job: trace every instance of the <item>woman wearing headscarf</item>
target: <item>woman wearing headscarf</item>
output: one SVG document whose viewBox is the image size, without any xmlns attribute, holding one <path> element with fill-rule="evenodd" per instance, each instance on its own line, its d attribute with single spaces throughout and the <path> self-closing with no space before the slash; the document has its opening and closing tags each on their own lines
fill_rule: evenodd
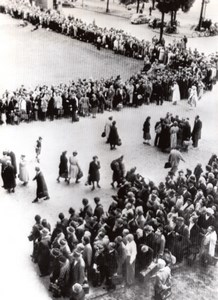
<svg viewBox="0 0 218 300">
<path fill-rule="evenodd" d="M 57 179 L 57 182 L 60 182 L 60 178 L 64 178 L 65 180 L 65 182 L 67 182 L 68 176 L 68 160 L 66 156 L 67 152 L 68 151 L 64 151 L 64 153 L 63 151 L 60 157 L 59 170 L 59 175 Z"/>
<path fill-rule="evenodd" d="M 143 127 L 143 137 L 145 141 L 143 143 L 147 145 L 150 145 L 151 136 L 150 133 L 150 121 L 151 117 L 149 116 L 148 116 L 145 121 Z"/>
<path fill-rule="evenodd" d="M 18 176 L 20 181 L 22 181 L 24 186 L 28 184 L 29 178 L 29 174 L 27 168 L 27 162 L 25 158 L 25 155 L 21 155 L 21 158 L 19 164 L 19 174 Z"/>
</svg>

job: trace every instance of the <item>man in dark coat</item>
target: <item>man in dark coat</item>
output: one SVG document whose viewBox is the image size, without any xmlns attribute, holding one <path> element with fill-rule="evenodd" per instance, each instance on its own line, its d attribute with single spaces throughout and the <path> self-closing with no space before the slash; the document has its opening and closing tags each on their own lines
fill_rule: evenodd
<svg viewBox="0 0 218 300">
<path fill-rule="evenodd" d="M 83 284 L 83 283 L 85 279 L 85 263 L 80 252 L 74 251 L 73 255 L 73 259 L 71 263 L 70 272 L 70 282 L 71 286 L 76 283 Z"/>
<path fill-rule="evenodd" d="M 192 137 L 193 145 L 195 148 L 198 147 L 198 140 L 201 139 L 201 133 L 202 125 L 202 121 L 201 121 L 199 116 L 196 116 L 193 129 L 192 133 Z"/>
<path fill-rule="evenodd" d="M 89 177 L 88 181 L 93 184 L 92 190 L 96 189 L 95 188 L 95 182 L 97 182 L 97 187 L 100 188 L 99 182 L 100 180 L 100 173 L 99 171 L 100 167 L 100 163 L 97 156 L 94 156 L 92 161 L 89 166 Z"/>
<path fill-rule="evenodd" d="M 41 272 L 40 277 L 43 277 L 49 275 L 50 261 L 50 241 L 51 237 L 48 229 L 47 228 L 43 228 L 40 232 L 40 236 L 41 235 L 39 243 L 38 242 L 37 260 L 40 271 Z"/>
<path fill-rule="evenodd" d="M 119 137 L 116 125 L 116 121 L 113 121 L 112 124 L 109 135 L 108 140 L 108 141 L 110 144 L 111 150 L 115 149 L 119 142 Z"/>
<path fill-rule="evenodd" d="M 117 159 L 113 160 L 111 164 L 111 168 L 113 171 L 112 179 L 112 183 L 111 184 L 114 189 L 114 183 L 117 182 L 117 186 L 120 187 L 120 186 L 125 174 L 125 167 L 123 161 L 123 155 Z"/>
<path fill-rule="evenodd" d="M 95 209 L 94 210 L 94 216 L 96 216 L 98 221 L 99 222 L 102 215 L 104 215 L 104 209 L 101 203 L 100 204 L 100 199 L 99 197 L 95 197 L 94 200 L 94 201 L 96 205 Z"/>
<path fill-rule="evenodd" d="M 112 276 L 116 273 L 117 273 L 118 264 L 117 263 L 117 254 L 115 248 L 116 244 L 112 242 L 110 244 L 109 242 L 108 248 L 105 252 L 105 267 L 106 281 L 107 289 L 115 289 L 116 286 L 115 285 L 112 281 Z"/>
<path fill-rule="evenodd" d="M 60 177 L 63 178 L 65 178 L 65 182 L 67 182 L 68 176 L 68 160 L 66 156 L 67 152 L 68 151 L 64 151 L 64 153 L 63 151 L 60 157 L 59 170 L 59 175 L 57 179 L 57 182 L 60 182 Z"/>
<path fill-rule="evenodd" d="M 36 176 L 32 179 L 35 180 L 36 180 L 37 186 L 36 194 L 36 198 L 31 202 L 34 203 L 35 203 L 39 201 L 39 199 L 44 198 L 44 200 L 49 200 L 50 198 L 48 192 L 47 186 L 43 175 L 39 167 L 37 167 L 35 168 L 36 172 Z"/>
<path fill-rule="evenodd" d="M 13 192 L 14 194 L 16 185 L 15 174 L 14 167 L 12 165 L 10 161 L 7 161 L 6 164 L 6 166 L 4 170 L 4 188 L 10 192 L 8 193 Z"/>
</svg>

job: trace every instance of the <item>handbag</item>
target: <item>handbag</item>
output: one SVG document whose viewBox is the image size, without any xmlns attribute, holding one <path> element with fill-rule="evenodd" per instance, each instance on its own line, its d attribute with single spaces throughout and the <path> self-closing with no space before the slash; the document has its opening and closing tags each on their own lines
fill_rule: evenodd
<svg viewBox="0 0 218 300">
<path fill-rule="evenodd" d="M 102 138 L 106 137 L 106 133 L 104 132 L 102 132 L 101 136 Z"/>
<path fill-rule="evenodd" d="M 122 275 L 115 274 L 113 275 L 112 276 L 111 280 L 114 285 L 118 285 L 122 284 L 123 280 L 123 279 Z"/>
<path fill-rule="evenodd" d="M 117 144 L 117 146 L 121 146 L 122 144 L 122 142 L 120 138 L 119 137 Z"/>
<path fill-rule="evenodd" d="M 171 168 L 171 163 L 170 162 L 166 162 L 164 166 L 164 168 Z"/>
<path fill-rule="evenodd" d="M 81 169 L 79 167 L 78 175 L 77 176 L 77 180 L 83 177 L 83 173 Z"/>
</svg>

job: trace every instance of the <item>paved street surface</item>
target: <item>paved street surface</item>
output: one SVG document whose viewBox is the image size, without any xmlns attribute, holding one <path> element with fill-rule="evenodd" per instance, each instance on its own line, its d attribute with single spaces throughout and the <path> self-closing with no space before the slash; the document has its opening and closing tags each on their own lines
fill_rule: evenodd
<svg viewBox="0 0 218 300">
<path fill-rule="evenodd" d="M 165 102 L 161 108 L 154 105 L 146 106 L 136 109 L 132 108 L 112 113 L 117 123 L 119 133 L 122 139 L 122 146 L 115 151 L 110 151 L 108 146 L 101 137 L 105 121 L 111 113 L 106 112 L 103 116 L 98 114 L 97 119 L 85 118 L 74 124 L 67 119 L 50 122 L 34 122 L 30 124 L 23 123 L 18 126 L 9 126 L 0 127 L 0 154 L 5 149 L 11 149 L 17 154 L 17 161 L 22 153 L 26 153 L 29 166 L 30 178 L 34 177 L 35 157 L 34 146 L 39 135 L 43 137 L 41 161 L 41 168 L 45 176 L 51 198 L 49 201 L 37 204 L 31 203 L 35 196 L 35 182 L 30 181 L 29 185 L 25 187 L 18 184 L 15 194 L 8 194 L 0 188 L 0 200 L 1 222 L 6 230 L 2 230 L 1 239 L 1 273 L 5 282 L 1 289 L 1 299 L 43 300 L 49 299 L 46 285 L 42 285 L 30 258 L 32 246 L 27 237 L 34 222 L 34 214 L 39 214 L 54 226 L 59 212 L 67 213 L 69 206 L 79 209 L 82 197 L 87 197 L 92 203 L 95 196 L 99 195 L 105 207 L 109 205 L 113 191 L 110 185 L 111 172 L 109 163 L 123 153 L 127 170 L 136 165 L 138 172 L 144 176 L 146 180 L 151 179 L 158 183 L 166 177 L 167 171 L 163 168 L 168 156 L 151 147 L 142 144 L 142 127 L 146 116 L 151 115 L 152 138 L 154 138 L 153 128 L 156 121 L 168 111 L 183 117 L 189 117 L 192 125 L 196 114 L 200 115 L 203 122 L 203 130 L 199 148 L 184 155 L 186 162 L 181 164 L 181 168 L 194 168 L 199 161 L 205 166 L 212 152 L 218 153 L 217 137 L 218 131 L 217 117 L 218 113 L 217 99 L 218 85 L 213 91 L 206 94 L 194 110 L 189 109 L 185 101 L 175 106 Z M 31 26 L 24 28 L 17 27 L 18 21 L 14 20 L 7 16 L 0 15 L 0 47 L 1 66 L 0 71 L 1 89 L 15 87 L 22 83 L 26 85 L 35 85 L 44 82 L 48 84 L 68 81 L 80 77 L 105 77 L 119 74 L 126 79 L 140 68 L 141 62 L 120 56 L 114 56 L 112 52 L 104 50 L 99 53 L 92 45 L 85 44 L 54 33 L 41 30 L 31 33 Z M 172 299 L 182 300 L 187 299 L 196 300 L 217 299 L 218 273 L 217 266 L 208 271 L 192 270 L 183 267 L 180 272 L 175 271 Z M 58 172 L 59 156 L 63 150 L 68 150 L 68 156 L 74 149 L 79 152 L 78 158 L 85 176 L 80 184 L 67 186 L 63 183 L 55 183 Z M 101 190 L 92 192 L 85 184 L 89 163 L 95 153 L 99 157 L 101 164 Z M 137 288 L 123 293 L 117 292 L 113 295 L 108 296 L 103 300 L 116 299 L 140 299 L 139 294 L 144 299 L 151 299 L 148 290 Z M 195 47 L 199 45 L 197 40 Z"/>
</svg>

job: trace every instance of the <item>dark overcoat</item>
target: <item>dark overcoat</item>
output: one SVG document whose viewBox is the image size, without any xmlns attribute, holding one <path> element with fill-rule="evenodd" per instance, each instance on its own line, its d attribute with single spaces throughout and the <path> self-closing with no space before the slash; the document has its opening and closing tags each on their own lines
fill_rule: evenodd
<svg viewBox="0 0 218 300">
<path fill-rule="evenodd" d="M 34 178 L 33 180 L 36 180 L 37 185 L 36 194 L 37 198 L 49 197 L 47 196 L 49 196 L 47 186 L 43 175 L 40 171 Z"/>
<path fill-rule="evenodd" d="M 98 162 L 92 161 L 89 166 L 89 180 L 92 182 L 98 181 L 97 182 L 100 180 L 100 171 L 99 173 L 100 166 L 100 162 Z"/>
<path fill-rule="evenodd" d="M 4 188 L 7 189 L 11 189 L 16 187 L 16 183 L 15 176 L 14 167 L 11 165 L 7 165 L 9 166 L 6 166 L 3 173 L 4 183 Z"/>
</svg>

